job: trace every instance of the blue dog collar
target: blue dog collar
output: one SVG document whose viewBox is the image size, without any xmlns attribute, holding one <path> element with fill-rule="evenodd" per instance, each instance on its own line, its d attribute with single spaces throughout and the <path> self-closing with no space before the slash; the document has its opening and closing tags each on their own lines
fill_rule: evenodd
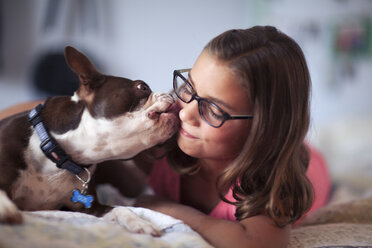
<svg viewBox="0 0 372 248">
<path fill-rule="evenodd" d="M 70 156 L 65 153 L 65 152 L 58 144 L 49 134 L 43 122 L 42 118 L 40 114 L 42 109 L 44 105 L 40 104 L 30 111 L 28 115 L 28 121 L 31 123 L 41 142 L 40 147 L 43 152 L 49 159 L 55 163 L 58 168 L 65 169 L 76 175 L 82 172 L 84 167 L 73 162 Z"/>
<path fill-rule="evenodd" d="M 55 163 L 58 168 L 66 169 L 75 175 L 82 183 L 82 191 L 74 189 L 72 194 L 71 201 L 75 203 L 76 202 L 82 203 L 86 208 L 90 208 L 94 199 L 92 195 L 85 195 L 91 178 L 90 172 L 87 168 L 77 164 L 72 161 L 70 156 L 66 154 L 66 153 L 50 135 L 43 123 L 42 118 L 40 114 L 42 109 L 44 105 L 40 104 L 30 111 L 28 115 L 28 120 L 32 125 L 41 142 L 40 147 L 43 152 L 49 159 Z M 88 176 L 87 180 L 84 180 L 78 175 L 85 170 Z"/>
</svg>

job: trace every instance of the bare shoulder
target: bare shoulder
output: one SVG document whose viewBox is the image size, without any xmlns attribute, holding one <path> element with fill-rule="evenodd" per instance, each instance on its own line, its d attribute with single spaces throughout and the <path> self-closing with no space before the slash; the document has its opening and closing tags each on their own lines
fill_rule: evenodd
<svg viewBox="0 0 372 248">
<path fill-rule="evenodd" d="M 264 215 L 260 215 L 248 218 L 247 218 L 239 222 L 245 227 L 245 229 L 249 236 L 253 238 L 258 243 L 262 244 L 263 247 L 286 247 L 288 246 L 290 230 L 291 229 L 290 225 L 284 226 L 286 227 L 281 228 L 275 225 L 274 221 L 270 218 Z"/>
</svg>

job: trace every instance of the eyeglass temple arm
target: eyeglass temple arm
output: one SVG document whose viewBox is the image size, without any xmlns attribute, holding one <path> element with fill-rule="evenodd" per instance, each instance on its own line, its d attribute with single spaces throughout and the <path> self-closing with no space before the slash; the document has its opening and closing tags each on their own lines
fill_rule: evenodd
<svg viewBox="0 0 372 248">
<path fill-rule="evenodd" d="M 188 72 L 191 71 L 191 68 L 187 68 L 189 69 L 184 69 L 174 70 L 180 73 Z"/>
<path fill-rule="evenodd" d="M 229 119 L 251 119 L 254 117 L 252 115 L 246 116 L 241 116 L 238 115 L 234 116 L 229 116 Z"/>
</svg>

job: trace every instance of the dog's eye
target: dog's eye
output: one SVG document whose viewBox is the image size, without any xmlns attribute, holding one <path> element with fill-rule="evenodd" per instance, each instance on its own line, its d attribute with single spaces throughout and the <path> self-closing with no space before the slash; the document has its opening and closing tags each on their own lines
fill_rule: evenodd
<svg viewBox="0 0 372 248">
<path fill-rule="evenodd" d="M 141 90 L 145 91 L 149 90 L 149 86 L 147 84 L 143 83 L 139 83 L 138 85 L 137 83 L 137 88 Z"/>
</svg>

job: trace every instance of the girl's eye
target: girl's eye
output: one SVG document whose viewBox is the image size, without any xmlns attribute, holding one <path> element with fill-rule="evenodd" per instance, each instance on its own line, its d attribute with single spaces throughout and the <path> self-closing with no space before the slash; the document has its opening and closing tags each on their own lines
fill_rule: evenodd
<svg viewBox="0 0 372 248">
<path fill-rule="evenodd" d="M 208 119 L 209 122 L 214 123 L 219 121 L 224 120 L 224 116 L 220 109 L 215 106 L 215 105 L 208 102 L 203 101 L 202 104 L 202 111 L 205 118 Z"/>
<path fill-rule="evenodd" d="M 224 116 L 213 111 L 214 110 L 210 108 L 209 111 L 209 115 L 210 115 L 217 120 L 223 120 L 224 118 Z"/>
</svg>

